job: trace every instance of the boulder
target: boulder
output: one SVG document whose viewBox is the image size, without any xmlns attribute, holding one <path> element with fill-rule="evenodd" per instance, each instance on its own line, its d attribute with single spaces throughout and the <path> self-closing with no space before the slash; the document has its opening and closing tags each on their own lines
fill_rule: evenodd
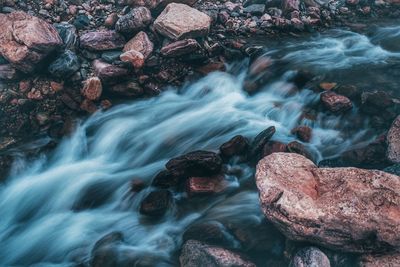
<svg viewBox="0 0 400 267">
<path fill-rule="evenodd" d="M 226 158 L 229 158 L 233 156 L 240 155 L 245 155 L 247 152 L 249 145 L 248 139 L 241 135 L 237 135 L 227 142 L 221 145 L 220 150 L 221 154 Z"/>
<path fill-rule="evenodd" d="M 127 69 L 119 67 L 115 65 L 109 64 L 99 60 L 94 60 L 93 63 L 93 68 L 96 75 L 98 77 L 104 82 L 114 83 L 122 81 L 119 79 L 123 78 L 127 78 L 126 77 L 129 73 Z"/>
<path fill-rule="evenodd" d="M 95 101 L 99 99 L 102 93 L 102 85 L 101 80 L 97 77 L 91 77 L 85 81 L 84 87 L 82 89 L 82 95 L 87 99 L 93 101 Z"/>
<path fill-rule="evenodd" d="M 312 162 L 301 155 L 289 153 L 275 153 L 262 159 L 258 164 L 256 172 L 256 182 L 259 190 L 261 206 L 265 215 L 287 238 L 297 241 L 305 241 L 323 246 L 332 249 L 346 252 L 363 253 L 392 251 L 400 248 L 400 238 L 398 234 L 400 230 L 400 177 L 380 171 L 354 168 L 319 168 Z"/>
<path fill-rule="evenodd" d="M 152 19 L 151 13 L 149 9 L 145 7 L 138 7 L 133 9 L 132 9 L 129 13 L 119 18 L 120 19 L 116 22 L 115 27 L 116 31 L 126 34 L 132 34 L 140 31 L 144 29 L 151 23 Z"/>
<path fill-rule="evenodd" d="M 168 210 L 172 204 L 173 200 L 171 192 L 167 190 L 162 189 L 158 189 L 160 190 L 153 191 L 146 196 L 142 201 L 140 205 L 140 213 L 151 217 L 160 217 L 164 215 Z"/>
<path fill-rule="evenodd" d="M 49 65 L 48 70 L 50 74 L 57 78 L 68 78 L 71 76 L 80 69 L 80 63 L 78 58 L 76 54 L 70 50 L 66 50 L 60 55 Z"/>
<path fill-rule="evenodd" d="M 297 252 L 294 256 L 290 263 L 289 267 L 331 267 L 330 262 L 328 258 L 322 251 L 315 247 L 305 247 Z"/>
<path fill-rule="evenodd" d="M 391 126 L 387 135 L 386 141 L 388 146 L 387 149 L 387 159 L 393 163 L 400 163 L 400 116 L 398 116 L 394 121 Z"/>
<path fill-rule="evenodd" d="M 93 51 L 101 51 L 117 49 L 123 48 L 125 44 L 125 40 L 123 36 L 118 33 L 114 31 L 93 31 L 95 32 L 90 32 L 83 34 L 80 38 L 80 46 L 85 49 Z"/>
<path fill-rule="evenodd" d="M 211 23 L 211 19 L 208 15 L 197 10 L 187 5 L 184 4 L 170 3 L 164 10 L 157 18 L 154 23 L 154 27 L 157 32 L 164 36 L 174 40 L 189 38 L 205 37 L 208 34 Z"/>
<path fill-rule="evenodd" d="M 325 108 L 334 113 L 341 113 L 345 112 L 349 110 L 353 107 L 352 103 L 350 99 L 342 95 L 337 94 L 331 91 L 328 91 L 321 94 L 320 99 Z"/>
<path fill-rule="evenodd" d="M 181 56 L 195 52 L 200 49 L 200 46 L 196 40 L 192 39 L 184 39 L 186 40 L 182 40 L 171 43 L 162 47 L 160 51 L 163 56 L 166 57 L 177 57 Z"/>
<path fill-rule="evenodd" d="M 3 28 L 0 32 L 0 55 L 4 57 L 16 68 L 24 72 L 32 72 L 37 64 L 49 54 L 63 45 L 63 43 L 55 28 L 47 22 L 23 12 L 14 12 L 9 14 L 0 14 L 0 24 Z"/>
<path fill-rule="evenodd" d="M 145 32 L 141 31 L 125 44 L 123 51 L 126 52 L 132 50 L 138 51 L 139 52 L 143 55 L 145 59 L 147 59 L 153 51 L 154 47 L 153 43 L 150 40 L 148 36 Z"/>
<path fill-rule="evenodd" d="M 200 267 L 204 266 L 213 267 L 228 267 L 232 266 L 239 267 L 255 267 L 255 264 L 243 258 L 242 256 L 231 251 L 220 247 L 209 245 L 198 241 L 190 240 L 183 245 L 180 257 L 180 265 L 183 267 Z"/>
</svg>

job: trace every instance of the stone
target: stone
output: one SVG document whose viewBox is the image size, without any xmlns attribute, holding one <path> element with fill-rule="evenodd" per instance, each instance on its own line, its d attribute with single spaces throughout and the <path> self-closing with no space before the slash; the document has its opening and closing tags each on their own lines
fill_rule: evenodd
<svg viewBox="0 0 400 267">
<path fill-rule="evenodd" d="M 274 134 L 275 134 L 276 130 L 274 126 L 271 126 L 264 130 L 256 136 L 251 144 L 250 149 L 250 155 L 257 160 L 258 160 L 263 148 L 267 142 L 271 139 Z"/>
<path fill-rule="evenodd" d="M 114 28 L 115 25 L 119 18 L 117 13 L 110 13 L 112 14 L 108 15 L 104 22 L 104 26 L 111 29 Z"/>
<path fill-rule="evenodd" d="M 97 77 L 91 77 L 85 81 L 84 87 L 82 89 L 81 94 L 87 99 L 93 101 L 95 101 L 99 99 L 102 93 L 102 85 L 101 80 Z"/>
<path fill-rule="evenodd" d="M 300 0 L 283 0 L 282 3 L 282 11 L 287 14 L 288 13 L 293 12 L 291 11 L 299 10 L 300 2 Z"/>
<path fill-rule="evenodd" d="M 337 83 L 329 82 L 322 82 L 324 83 L 320 83 L 319 86 L 322 90 L 329 91 L 333 89 L 337 86 Z"/>
<path fill-rule="evenodd" d="M 189 54 L 195 52 L 200 49 L 200 46 L 196 40 L 192 39 L 184 39 L 186 40 L 182 40 L 171 43 L 162 47 L 160 51 L 163 56 L 166 57 L 177 57 Z"/>
<path fill-rule="evenodd" d="M 382 115 L 382 112 L 393 105 L 393 97 L 388 93 L 384 91 L 376 91 L 372 92 L 363 92 L 361 95 L 361 109 L 364 113 L 372 115 Z"/>
<path fill-rule="evenodd" d="M 149 9 L 145 7 L 139 7 L 132 9 L 129 13 L 119 18 L 115 25 L 116 32 L 117 31 L 126 34 L 132 34 L 140 31 L 144 29 L 151 23 L 152 19 L 151 13 Z"/>
<path fill-rule="evenodd" d="M 305 247 L 297 252 L 294 256 L 289 265 L 289 267 L 330 267 L 331 265 L 329 260 L 327 256 L 319 249 L 315 247 Z"/>
<path fill-rule="evenodd" d="M 84 14 L 81 14 L 75 17 L 73 24 L 78 30 L 82 30 L 90 26 L 90 20 L 88 16 Z"/>
<path fill-rule="evenodd" d="M 395 267 L 400 266 L 400 253 L 398 252 L 396 253 L 377 255 L 368 254 L 366 255 L 362 255 L 359 260 L 358 265 L 360 267 Z"/>
<path fill-rule="evenodd" d="M 280 152 L 286 152 L 287 150 L 287 145 L 281 142 L 277 141 L 268 141 L 264 146 L 262 152 L 262 157 L 268 156 L 269 155 L 273 153 Z"/>
<path fill-rule="evenodd" d="M 388 146 L 387 147 L 387 159 L 393 163 L 400 163 L 400 116 L 398 116 L 394 121 L 391 126 L 387 135 L 386 140 Z"/>
<path fill-rule="evenodd" d="M 121 61 L 131 63 L 134 68 L 136 69 L 140 69 L 144 66 L 145 62 L 145 58 L 143 54 L 135 50 L 131 50 L 121 54 L 120 57 Z"/>
<path fill-rule="evenodd" d="M 255 264 L 243 258 L 242 256 L 224 248 L 206 244 L 198 241 L 193 240 L 189 240 L 183 245 L 180 257 L 180 266 L 185 267 L 200 267 L 204 266 L 211 267 L 226 267 L 230 266 L 241 267 L 255 267 Z"/>
<path fill-rule="evenodd" d="M 247 154 L 248 148 L 249 148 L 249 144 L 248 139 L 241 135 L 237 135 L 227 142 L 221 145 L 220 149 L 219 149 L 223 157 L 229 158 L 234 156 Z"/>
<path fill-rule="evenodd" d="M 159 33 L 164 36 L 174 40 L 189 38 L 203 37 L 207 35 L 209 31 L 211 23 L 211 19 L 208 15 L 197 10 L 185 4 L 170 3 L 164 10 L 157 18 L 154 23 L 154 29 Z"/>
<path fill-rule="evenodd" d="M 119 67 L 115 65 L 109 64 L 99 60 L 94 60 L 93 63 L 93 68 L 96 75 L 98 77 L 104 82 L 114 83 L 121 82 L 120 78 L 121 79 L 125 79 L 128 74 L 129 73 L 127 69 Z"/>
<path fill-rule="evenodd" d="M 172 204 L 173 200 L 171 192 L 167 190 L 163 189 L 159 189 L 155 191 L 153 191 L 146 196 L 142 201 L 140 205 L 140 213 L 147 216 L 154 217 L 160 217 L 164 215 L 168 210 Z"/>
<path fill-rule="evenodd" d="M 244 12 L 249 13 L 253 15 L 262 15 L 265 11 L 265 4 L 253 4 L 248 6 L 243 9 Z"/>
<path fill-rule="evenodd" d="M 34 71 L 37 64 L 43 60 L 48 55 L 62 46 L 62 41 L 55 28 L 47 22 L 23 12 L 14 12 L 10 14 L 0 14 L 0 25 L 2 25 L 2 31 L 0 31 L 0 55 L 7 59 L 8 62 L 15 68 L 27 73 Z"/>
<path fill-rule="evenodd" d="M 295 127 L 295 128 L 291 130 L 291 133 L 296 135 L 299 139 L 301 141 L 306 142 L 310 142 L 312 135 L 312 128 L 311 128 L 307 126 L 302 125 L 302 126 Z"/>
<path fill-rule="evenodd" d="M 69 50 L 65 50 L 62 54 L 57 57 L 49 66 L 48 68 L 48 72 L 53 76 L 57 78 L 68 78 L 74 74 L 74 73 L 80 69 L 80 63 L 78 58 L 76 54 L 73 52 Z"/>
<path fill-rule="evenodd" d="M 203 176 L 207 176 L 217 174 L 221 171 L 222 165 L 222 160 L 219 155 L 213 152 L 197 150 L 186 154 L 172 159 L 167 162 L 166 166 L 167 170 L 169 170 L 173 176 L 178 177 Z"/>
<path fill-rule="evenodd" d="M 0 80 L 16 80 L 19 76 L 18 71 L 10 64 L 2 64 L 4 65 L 0 65 Z"/>
<path fill-rule="evenodd" d="M 77 31 L 75 26 L 66 22 L 62 22 L 54 25 L 56 29 L 63 42 L 63 47 L 64 49 L 68 49 L 74 51 L 76 47 L 78 39 Z"/>
<path fill-rule="evenodd" d="M 102 53 L 101 58 L 102 59 L 108 63 L 112 63 L 120 60 L 120 55 L 123 53 L 120 51 L 107 51 Z"/>
<path fill-rule="evenodd" d="M 135 81 L 129 81 L 115 85 L 107 88 L 108 92 L 120 96 L 132 98 L 140 97 L 144 95 L 144 91 L 142 87 Z"/>
<path fill-rule="evenodd" d="M 288 143 L 286 147 L 287 151 L 287 152 L 299 154 L 303 156 L 309 158 L 307 159 L 313 160 L 313 158 L 311 154 L 309 152 L 304 145 L 297 141 L 293 141 L 289 143 Z"/>
<path fill-rule="evenodd" d="M 143 55 L 146 60 L 154 50 L 154 45 L 150 40 L 148 36 L 145 32 L 141 31 L 125 44 L 123 51 L 126 52 L 132 50 L 138 51 L 139 52 Z"/>
<path fill-rule="evenodd" d="M 125 44 L 125 40 L 123 36 L 118 33 L 114 31 L 94 31 L 83 34 L 80 38 L 80 44 L 81 48 L 86 49 L 92 51 L 101 51 L 118 49 L 123 48 Z"/>
<path fill-rule="evenodd" d="M 225 180 L 223 175 L 214 175 L 216 176 L 208 177 L 192 177 L 188 178 L 186 186 L 186 191 L 189 197 L 197 196 L 217 194 L 222 192 L 228 187 L 229 183 Z"/>
<path fill-rule="evenodd" d="M 342 113 L 352 109 L 353 105 L 350 99 L 344 96 L 335 93 L 331 91 L 328 91 L 321 94 L 320 99 L 325 108 L 334 113 Z"/>
<path fill-rule="evenodd" d="M 361 95 L 360 89 L 353 85 L 341 85 L 339 86 L 334 88 L 333 91 L 338 94 L 341 95 L 345 96 L 352 100 L 359 100 Z"/>
<path fill-rule="evenodd" d="M 174 176 L 173 173 L 167 170 L 164 170 L 160 172 L 153 178 L 152 185 L 156 187 L 163 188 L 167 188 L 174 187 L 178 185 L 179 185 L 180 179 L 180 177 Z"/>
<path fill-rule="evenodd" d="M 81 103 L 80 105 L 80 109 L 87 112 L 91 114 L 95 113 L 98 109 L 95 103 L 92 101 L 88 99 L 84 99 Z"/>
<path fill-rule="evenodd" d="M 275 153 L 264 158 L 258 163 L 256 173 L 256 182 L 260 195 L 260 201 L 263 213 L 286 237 L 292 240 L 309 242 L 335 250 L 354 253 L 386 252 L 395 250 L 400 248 L 400 238 L 398 234 L 400 230 L 399 218 L 400 214 L 400 177 L 380 171 L 354 168 L 319 168 L 312 162 L 303 156 L 290 153 Z"/>
</svg>

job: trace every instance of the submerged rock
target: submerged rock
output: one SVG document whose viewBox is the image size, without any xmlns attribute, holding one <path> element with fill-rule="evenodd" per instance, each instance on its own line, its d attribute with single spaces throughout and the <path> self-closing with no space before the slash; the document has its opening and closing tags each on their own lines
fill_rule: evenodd
<svg viewBox="0 0 400 267">
<path fill-rule="evenodd" d="M 221 153 L 224 157 L 229 158 L 233 156 L 240 155 L 245 155 L 247 152 L 249 145 L 248 139 L 241 135 L 237 135 L 227 142 L 221 145 L 220 150 Z"/>
<path fill-rule="evenodd" d="M 188 38 L 192 38 L 203 37 L 208 34 L 211 23 L 211 19 L 208 15 L 188 6 L 184 4 L 170 3 L 164 10 L 157 18 L 154 23 L 154 27 L 157 32 L 164 36 L 174 40 Z"/>
<path fill-rule="evenodd" d="M 398 116 L 394 121 L 391 126 L 386 138 L 388 146 L 387 151 L 387 159 L 393 163 L 400 163 L 400 116 Z"/>
<path fill-rule="evenodd" d="M 361 256 L 359 260 L 358 266 L 361 267 L 393 267 L 400 266 L 400 253 L 398 252 L 396 253 L 379 255 L 371 255 L 373 254 L 365 255 Z"/>
<path fill-rule="evenodd" d="M 60 78 L 67 78 L 74 74 L 74 73 L 80 69 L 80 63 L 78 58 L 76 54 L 70 50 L 66 50 L 65 52 L 61 54 L 58 58 L 49 65 L 48 69 L 49 73 L 55 77 Z"/>
<path fill-rule="evenodd" d="M 328 258 L 322 251 L 315 247 L 307 247 L 298 251 L 294 256 L 290 263 L 289 267 L 331 267 L 330 262 Z"/>
<path fill-rule="evenodd" d="M 268 219 L 290 239 L 298 241 L 305 241 L 317 244 L 329 248 L 346 252 L 363 253 L 392 251 L 400 248 L 400 238 L 397 234 L 400 230 L 399 218 L 400 214 L 400 177 L 380 171 L 354 168 L 319 168 L 308 159 L 300 155 L 289 153 L 275 153 L 261 160 L 258 164 L 256 174 L 256 181 L 260 194 L 260 200 L 263 212 Z"/>
<path fill-rule="evenodd" d="M 262 151 L 263 148 L 272 137 L 275 134 L 276 130 L 274 126 L 271 126 L 269 127 L 260 133 L 256 136 L 251 144 L 250 150 L 250 154 L 254 159 L 258 160 Z"/>
<path fill-rule="evenodd" d="M 291 130 L 292 134 L 294 134 L 298 137 L 300 141 L 307 142 L 308 142 L 311 140 L 312 134 L 312 128 L 302 125 L 304 126 L 299 126 Z"/>
<path fill-rule="evenodd" d="M 160 217 L 164 215 L 168 210 L 172 204 L 173 200 L 171 192 L 168 190 L 160 189 L 162 190 L 157 190 L 152 192 L 146 196 L 143 200 L 140 205 L 140 213 L 151 217 Z"/>
<path fill-rule="evenodd" d="M 85 49 L 93 51 L 101 51 L 117 49 L 123 48 L 125 44 L 125 40 L 123 36 L 114 31 L 93 31 L 95 32 L 90 32 L 83 34 L 80 38 L 80 46 Z"/>
</svg>

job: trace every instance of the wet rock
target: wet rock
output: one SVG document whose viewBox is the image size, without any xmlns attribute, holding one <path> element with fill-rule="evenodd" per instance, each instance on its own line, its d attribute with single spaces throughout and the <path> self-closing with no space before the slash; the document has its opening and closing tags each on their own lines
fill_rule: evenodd
<svg viewBox="0 0 400 267">
<path fill-rule="evenodd" d="M 257 160 L 259 159 L 261 153 L 263 148 L 272 137 L 275 134 L 276 130 L 274 126 L 270 126 L 272 127 L 269 127 L 257 135 L 251 144 L 250 149 L 250 153 L 251 157 Z"/>
<path fill-rule="evenodd" d="M 130 187 L 131 192 L 136 193 L 142 191 L 144 188 L 145 190 L 146 185 L 144 181 L 139 179 L 136 179 L 132 181 L 131 180 Z"/>
<path fill-rule="evenodd" d="M 183 245 L 180 257 L 180 263 L 182 267 L 198 267 L 202 266 L 215 267 L 227 266 L 244 267 L 255 267 L 256 265 L 249 261 L 248 261 L 238 254 L 223 248 L 206 244 L 198 241 L 193 240 L 189 240 Z"/>
<path fill-rule="evenodd" d="M 121 51 L 107 51 L 103 53 L 102 54 L 101 59 L 108 63 L 112 63 L 119 60 L 122 53 Z"/>
<path fill-rule="evenodd" d="M 178 185 L 180 180 L 179 177 L 173 175 L 170 171 L 166 170 L 164 170 L 160 172 L 153 178 L 152 185 L 156 187 L 163 188 L 167 188 L 174 187 Z"/>
<path fill-rule="evenodd" d="M 122 81 L 118 79 L 124 78 L 123 79 L 129 74 L 128 70 L 120 67 L 103 62 L 99 60 L 94 60 L 93 65 L 94 70 L 97 77 L 98 76 L 103 82 L 110 83 L 114 83 Z"/>
<path fill-rule="evenodd" d="M 135 81 L 126 81 L 128 82 L 118 84 L 110 87 L 107 89 L 109 93 L 115 94 L 119 96 L 129 97 L 130 98 L 134 98 L 143 96 L 144 92 L 143 88 Z"/>
<path fill-rule="evenodd" d="M 220 150 L 221 154 L 225 157 L 228 158 L 239 155 L 246 155 L 249 147 L 249 144 L 248 139 L 241 135 L 237 135 L 227 142 L 221 145 Z"/>
<path fill-rule="evenodd" d="M 282 11 L 287 14 L 288 13 L 293 12 L 291 11 L 299 10 L 300 2 L 300 0 L 283 0 L 282 3 Z"/>
<path fill-rule="evenodd" d="M 114 31 L 93 31 L 95 32 L 90 32 L 83 34 L 80 38 L 80 46 L 85 49 L 92 51 L 100 51 L 118 49 L 123 48 L 125 44 L 125 40 L 123 36 Z"/>
<path fill-rule="evenodd" d="M 99 99 L 102 93 L 102 85 L 101 80 L 97 77 L 91 77 L 85 81 L 84 87 L 82 89 L 82 95 L 87 99 L 93 101 L 95 101 Z"/>
<path fill-rule="evenodd" d="M 334 113 L 342 113 L 352 109 L 353 106 L 351 100 L 346 97 L 335 93 L 330 91 L 321 94 L 320 99 L 325 108 Z"/>
<path fill-rule="evenodd" d="M 324 83 L 320 83 L 319 86 L 322 90 L 329 91 L 333 89 L 337 86 L 337 83 L 329 82 L 322 82 Z"/>
<path fill-rule="evenodd" d="M 87 28 L 89 25 L 90 27 L 90 20 L 87 15 L 83 14 L 77 15 L 74 21 L 73 24 L 78 30 L 81 30 Z"/>
<path fill-rule="evenodd" d="M 268 141 L 264 146 L 262 152 L 262 157 L 268 156 L 269 155 L 273 153 L 280 152 L 286 152 L 287 150 L 287 145 L 278 141 Z"/>
<path fill-rule="evenodd" d="M 192 197 L 194 196 L 205 195 L 217 194 L 222 192 L 228 187 L 229 183 L 225 180 L 223 175 L 214 175 L 216 176 L 208 177 L 192 177 L 188 178 L 186 186 L 186 191 L 188 195 L 188 196 Z"/>
<path fill-rule="evenodd" d="M 184 39 L 186 40 L 177 41 L 169 44 L 161 48 L 160 53 L 165 57 L 177 57 L 189 54 L 194 52 L 200 49 L 200 46 L 196 40 L 192 39 Z"/>
<path fill-rule="evenodd" d="M 80 63 L 78 58 L 76 54 L 70 50 L 66 50 L 66 51 L 59 56 L 58 56 L 56 60 L 51 63 L 48 68 L 48 72 L 52 75 L 57 78 L 67 78 L 74 74 L 74 73 L 80 69 Z"/>
<path fill-rule="evenodd" d="M 294 134 L 298 137 L 300 141 L 307 142 L 308 142 L 311 140 L 312 134 L 312 128 L 311 128 L 307 126 L 299 126 L 291 130 L 292 134 Z"/>
<path fill-rule="evenodd" d="M 390 254 L 376 255 L 369 254 L 361 256 L 359 260 L 358 265 L 360 267 L 393 267 L 400 266 L 400 253 L 394 253 Z"/>
<path fill-rule="evenodd" d="M 22 12 L 15 12 L 10 14 L 0 14 L 0 25 L 2 25 L 2 31 L 0 31 L 0 54 L 17 69 L 18 69 L 24 72 L 32 72 L 37 64 L 49 54 L 62 46 L 62 41 L 56 30 L 53 26 L 42 20 Z"/>
<path fill-rule="evenodd" d="M 294 77 L 291 78 L 291 81 L 299 88 L 303 88 L 306 84 L 312 80 L 314 75 L 310 72 L 306 70 L 298 70 L 294 76 Z"/>
<path fill-rule="evenodd" d="M 123 234 L 120 232 L 113 232 L 106 235 L 96 242 L 92 250 L 91 254 L 90 267 L 106 267 L 117 266 L 118 260 L 118 250 L 117 246 L 123 242 Z"/>
<path fill-rule="evenodd" d="M 0 182 L 5 181 L 10 171 L 13 161 L 13 157 L 9 155 L 0 155 Z"/>
<path fill-rule="evenodd" d="M 150 40 L 148 36 L 145 32 L 141 31 L 125 44 L 123 51 L 126 52 L 132 50 L 138 51 L 139 52 L 143 55 L 145 59 L 147 59 L 153 51 L 154 47 L 153 43 Z"/>
<path fill-rule="evenodd" d="M 194 151 L 178 157 L 172 159 L 167 162 L 166 167 L 175 177 L 205 176 L 217 174 L 219 173 L 222 167 L 222 160 L 219 155 L 213 152 L 198 150 L 200 151 Z"/>
<path fill-rule="evenodd" d="M 183 4 L 171 3 L 164 10 L 157 18 L 154 23 L 154 27 L 157 32 L 164 36 L 174 40 L 188 38 L 192 38 L 203 37 L 208 34 L 211 23 L 211 19 L 208 15 L 188 6 Z"/>
<path fill-rule="evenodd" d="M 366 92 L 362 93 L 361 98 L 362 103 L 361 104 L 361 109 L 364 113 L 372 115 L 381 115 L 383 111 L 393 105 L 393 99 L 391 95 L 384 91 L 375 91 L 373 92 Z"/>
<path fill-rule="evenodd" d="M 333 89 L 333 91 L 340 95 L 346 96 L 347 97 L 352 100 L 359 100 L 361 95 L 361 93 L 359 89 L 355 86 L 351 85 L 341 85 Z"/>
<path fill-rule="evenodd" d="M 244 12 L 249 13 L 253 15 L 262 15 L 265 11 L 265 4 L 253 4 L 248 6 L 243 9 Z"/>
<path fill-rule="evenodd" d="M 400 209 L 400 177 L 380 171 L 351 168 L 319 168 L 306 158 L 300 155 L 289 153 L 275 153 L 261 160 L 258 164 L 256 174 L 256 182 L 259 190 L 262 209 L 266 217 L 283 233 L 290 239 L 298 241 L 308 241 L 329 248 L 346 252 L 362 253 L 392 251 L 400 248 L 400 240 L 397 234 L 400 229 L 399 219 Z"/>
<path fill-rule="evenodd" d="M 152 19 L 152 17 L 149 9 L 145 7 L 138 7 L 133 9 L 129 12 L 129 13 L 119 18 L 120 19 L 116 22 L 115 27 L 116 31 L 127 34 L 132 34 L 140 31 L 144 29 L 151 23 Z"/>
<path fill-rule="evenodd" d="M 17 70 L 10 64 L 3 64 L 5 65 L 0 65 L 0 80 L 13 80 L 17 79 L 19 75 Z"/>
<path fill-rule="evenodd" d="M 400 163 L 400 116 L 398 116 L 393 122 L 387 135 L 387 140 L 386 140 L 388 145 L 387 150 L 387 159 L 393 163 Z"/>
<path fill-rule="evenodd" d="M 383 171 L 400 176 L 400 164 L 396 164 L 392 165 L 383 169 Z"/>
<path fill-rule="evenodd" d="M 64 49 L 68 49 L 74 51 L 77 44 L 78 38 L 77 31 L 74 25 L 70 24 L 66 22 L 61 22 L 63 23 L 56 24 L 54 25 L 57 31 L 63 42 L 63 47 Z"/>
<path fill-rule="evenodd" d="M 131 63 L 134 68 L 136 69 L 140 69 L 144 66 L 145 62 L 145 58 L 143 54 L 135 50 L 131 50 L 121 54 L 120 57 L 121 61 Z"/>
<path fill-rule="evenodd" d="M 144 198 L 140 205 L 140 213 L 147 216 L 154 217 L 160 217 L 164 215 L 168 210 L 171 206 L 173 201 L 172 195 L 170 191 L 162 189 L 154 191 L 153 191 Z"/>
<path fill-rule="evenodd" d="M 290 263 L 289 267 L 309 267 L 313 266 L 318 267 L 331 267 L 330 262 L 327 256 L 319 249 L 315 247 L 305 247 L 297 252 L 294 256 Z"/>
</svg>

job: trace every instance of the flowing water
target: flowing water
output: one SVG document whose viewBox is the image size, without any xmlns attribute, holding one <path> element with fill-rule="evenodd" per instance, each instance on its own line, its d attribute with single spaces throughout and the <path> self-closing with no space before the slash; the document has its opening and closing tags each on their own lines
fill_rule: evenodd
<svg viewBox="0 0 400 267">
<path fill-rule="evenodd" d="M 317 161 L 336 156 L 350 148 L 372 140 L 374 136 L 368 128 L 368 121 L 357 119 L 357 106 L 345 117 L 319 113 L 315 120 L 306 119 L 302 116 L 303 110 L 319 101 L 319 94 L 307 89 L 293 93 L 288 81 L 298 67 L 311 69 L 317 74 L 347 80 L 351 79 L 364 83 L 369 70 L 374 71 L 374 77 L 366 80 L 371 87 L 397 85 L 400 69 L 400 26 L 375 28 L 365 35 L 347 31 L 339 30 L 301 40 L 287 40 L 283 43 L 270 43 L 266 52 L 270 57 L 287 62 L 286 71 L 268 84 L 257 94 L 249 96 L 242 89 L 249 61 L 231 64 L 226 73 L 215 72 L 196 82 L 180 88 L 171 88 L 157 97 L 116 106 L 106 112 L 98 112 L 82 123 L 71 137 L 65 139 L 52 155 L 44 155 L 34 162 L 26 162 L 14 171 L 5 184 L 0 186 L 0 266 L 75 266 L 75 261 L 88 261 L 93 244 L 106 234 L 115 231 L 122 231 L 125 240 L 119 247 L 119 255 L 154 255 L 158 266 L 176 265 L 176 253 L 180 246 L 183 231 L 192 223 L 201 220 L 236 221 L 243 225 L 260 223 L 263 217 L 259 209 L 257 191 L 252 187 L 246 186 L 253 178 L 253 168 L 236 161 L 231 161 L 228 168 L 241 168 L 241 173 L 228 175 L 229 187 L 226 194 L 203 199 L 200 203 L 186 199 L 185 193 L 174 193 L 175 203 L 190 202 L 184 210 L 177 204 L 163 219 L 155 222 L 146 220 L 138 211 L 141 199 L 153 189 L 149 187 L 135 196 L 130 192 L 130 181 L 139 178 L 150 184 L 155 174 L 162 170 L 167 159 L 195 150 L 206 150 L 217 151 L 219 146 L 237 134 L 251 138 L 272 124 L 278 131 L 272 138 L 286 143 L 297 139 L 289 131 L 297 125 L 304 124 L 313 127 L 313 139 L 306 146 Z M 93 205 L 87 207 L 88 198 Z M 353 73 L 364 73 L 363 77 Z"/>
</svg>

